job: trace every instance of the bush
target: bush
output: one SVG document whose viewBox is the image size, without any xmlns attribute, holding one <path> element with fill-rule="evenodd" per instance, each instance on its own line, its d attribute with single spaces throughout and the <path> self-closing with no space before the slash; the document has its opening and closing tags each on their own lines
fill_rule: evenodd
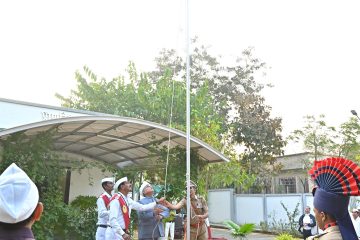
<svg viewBox="0 0 360 240">
<path fill-rule="evenodd" d="M 52 201 L 45 201 L 44 205 L 45 209 L 41 220 L 33 225 L 34 236 L 39 240 L 55 239 L 64 240 L 62 239 L 81 240 L 85 239 L 90 240 L 95 240 L 97 216 L 96 201 L 97 198 L 92 196 L 78 196 L 69 206 L 63 203 L 60 195 Z"/>
<path fill-rule="evenodd" d="M 230 220 L 228 220 L 224 222 L 225 226 L 230 230 L 231 230 L 231 234 L 236 238 L 243 239 L 245 239 L 247 235 L 254 231 L 255 227 L 255 224 L 250 223 L 248 224 L 239 225 Z"/>
<path fill-rule="evenodd" d="M 94 240 L 96 235 L 97 211 L 97 204 L 96 206 L 97 197 L 91 196 L 78 196 L 75 200 L 71 202 L 71 204 L 68 209 L 67 219 L 69 231 L 67 232 L 68 238 L 66 239 L 81 239 Z"/>
<path fill-rule="evenodd" d="M 282 206 L 286 213 L 288 219 L 287 220 L 279 219 L 276 217 L 276 213 L 274 212 L 268 216 L 272 220 L 270 221 L 269 221 L 266 227 L 271 231 L 278 234 L 288 234 L 288 235 L 296 237 L 301 236 L 297 229 L 298 224 L 297 219 L 298 214 L 299 216 L 299 207 L 300 203 L 298 202 L 294 210 L 291 213 L 289 210 L 281 201 L 281 206 Z"/>
<path fill-rule="evenodd" d="M 275 238 L 275 240 L 293 240 L 296 238 L 293 238 L 290 234 L 284 233 L 280 235 Z"/>
</svg>

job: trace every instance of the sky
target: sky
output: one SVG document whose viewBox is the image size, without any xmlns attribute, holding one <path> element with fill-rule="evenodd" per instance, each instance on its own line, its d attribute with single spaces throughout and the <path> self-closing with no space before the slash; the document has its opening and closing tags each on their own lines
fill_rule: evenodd
<svg viewBox="0 0 360 240">
<path fill-rule="evenodd" d="M 351 116 L 350 110 L 355 109 L 360 113 L 360 75 L 359 71 L 360 43 L 359 24 L 360 26 L 359 2 L 354 0 L 337 1 L 328 0 L 190 0 L 189 11 L 189 28 L 191 37 L 197 36 L 200 43 L 209 46 L 211 53 L 235 59 L 245 48 L 252 47 L 255 55 L 268 65 L 266 80 L 275 86 L 263 93 L 267 104 L 272 107 L 272 115 L 283 119 L 284 136 L 304 125 L 303 116 L 325 114 L 328 124 L 336 126 L 348 120 Z M 185 0 L 141 0 L 121 1 L 67 0 L 59 1 L 37 0 L 0 1 L 0 98 L 5 98 L 49 105 L 60 106 L 60 102 L 55 96 L 55 92 L 67 97 L 76 84 L 74 73 L 85 65 L 101 76 L 109 79 L 123 74 L 129 60 L 133 60 L 139 70 L 151 70 L 154 65 L 154 59 L 162 48 L 173 48 L 185 55 L 186 31 L 186 9 Z M 299 147 L 287 148 L 288 155 L 300 151 Z"/>
</svg>

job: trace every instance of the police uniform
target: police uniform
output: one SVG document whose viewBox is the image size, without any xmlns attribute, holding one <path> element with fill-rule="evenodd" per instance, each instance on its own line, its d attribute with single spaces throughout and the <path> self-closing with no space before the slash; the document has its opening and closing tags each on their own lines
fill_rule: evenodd
<svg viewBox="0 0 360 240">
<path fill-rule="evenodd" d="M 191 198 L 190 201 L 191 206 L 190 207 L 190 239 L 193 240 L 197 239 L 198 240 L 204 240 L 208 239 L 207 234 L 207 227 L 204 220 L 201 219 L 201 220 L 196 217 L 196 215 L 203 215 L 207 213 L 208 213 L 208 207 L 206 201 L 203 197 L 195 195 L 195 197 Z M 181 205 L 186 208 L 187 202 L 186 198 L 185 198 L 181 200 Z M 197 187 L 195 183 L 191 181 L 190 182 L 190 187 Z M 186 223 L 184 223 L 185 225 L 186 227 Z"/>
<path fill-rule="evenodd" d="M 36 186 L 22 169 L 21 169 L 13 162 L 0 176 L 0 240 L 33 240 L 35 239 L 31 229 L 27 226 L 17 226 L 11 225 L 28 220 L 35 211 L 38 214 L 36 210 L 39 205 L 39 194 Z"/>
<path fill-rule="evenodd" d="M 322 226 L 324 233 L 306 239 L 337 240 L 356 240 L 358 239 L 348 211 L 350 196 L 360 196 L 360 191 L 359 187 L 360 183 L 360 179 L 357 178 L 360 173 L 360 168 L 352 161 L 342 158 L 328 158 L 318 161 L 314 160 L 314 166 L 309 171 L 310 176 L 314 181 L 316 186 L 313 190 L 313 201 L 315 216 L 318 221 L 318 226 Z M 322 212 L 325 213 L 325 218 L 321 217 Z"/>
<path fill-rule="evenodd" d="M 307 238 L 307 240 L 340 240 L 344 239 L 342 237 L 338 226 L 333 226 L 326 229 L 325 230 L 322 234 L 320 234 L 313 236 Z"/>
<path fill-rule="evenodd" d="M 109 207 L 111 196 L 110 194 L 105 191 L 98 197 L 97 202 L 98 219 L 97 223 L 96 240 L 105 240 L 105 233 L 107 228 L 109 224 Z M 103 178 L 101 182 L 102 184 L 106 182 L 113 182 L 113 178 Z"/>
</svg>

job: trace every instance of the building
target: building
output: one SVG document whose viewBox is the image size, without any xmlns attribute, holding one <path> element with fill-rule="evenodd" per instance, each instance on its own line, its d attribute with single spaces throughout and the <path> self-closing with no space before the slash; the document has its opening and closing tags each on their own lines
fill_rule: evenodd
<svg viewBox="0 0 360 240">
<path fill-rule="evenodd" d="M 272 188 L 271 193 L 281 194 L 286 193 L 309 193 L 312 188 L 310 178 L 307 172 L 311 165 L 313 160 L 311 153 L 307 152 L 303 152 L 301 153 L 293 154 L 277 157 L 277 162 L 281 164 L 282 168 L 277 176 L 272 178 Z"/>
</svg>

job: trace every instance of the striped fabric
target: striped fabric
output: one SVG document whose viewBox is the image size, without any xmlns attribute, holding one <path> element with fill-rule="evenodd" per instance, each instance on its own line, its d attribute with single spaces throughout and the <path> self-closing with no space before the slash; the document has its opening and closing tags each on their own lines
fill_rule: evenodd
<svg viewBox="0 0 360 240">
<path fill-rule="evenodd" d="M 333 192 L 331 193 L 347 196 L 359 196 L 360 192 L 359 188 L 360 184 L 359 178 L 360 174 L 360 167 L 352 161 L 342 158 L 326 158 L 326 159 L 314 162 L 314 166 L 308 171 L 311 177 L 315 182 L 317 186 L 323 189 L 328 192 Z"/>
</svg>

